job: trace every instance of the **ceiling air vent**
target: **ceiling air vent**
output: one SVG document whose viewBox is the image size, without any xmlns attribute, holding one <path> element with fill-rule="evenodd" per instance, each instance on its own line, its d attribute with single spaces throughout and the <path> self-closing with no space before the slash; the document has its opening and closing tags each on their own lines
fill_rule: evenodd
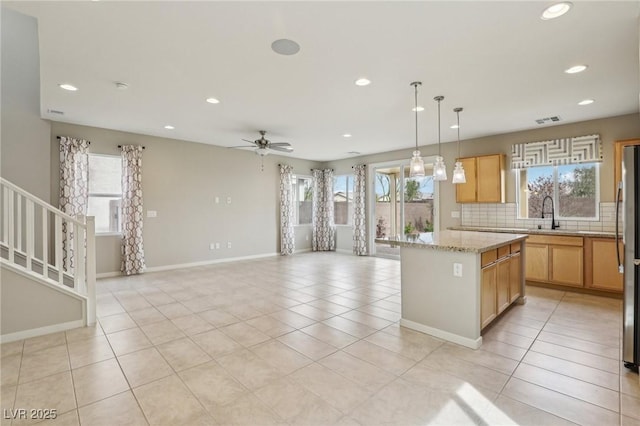
<svg viewBox="0 0 640 426">
<path fill-rule="evenodd" d="M 49 110 L 48 108 L 47 113 L 52 114 L 60 115 L 64 115 L 64 112 L 62 111 L 50 109 Z"/>
<path fill-rule="evenodd" d="M 544 118 L 538 119 L 536 119 L 537 124 L 541 125 L 556 122 L 562 121 L 560 116 L 553 116 L 551 117 Z"/>
</svg>

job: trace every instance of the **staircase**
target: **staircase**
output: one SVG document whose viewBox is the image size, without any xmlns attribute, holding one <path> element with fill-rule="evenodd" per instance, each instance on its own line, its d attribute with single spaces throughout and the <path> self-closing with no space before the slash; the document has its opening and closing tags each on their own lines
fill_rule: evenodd
<svg viewBox="0 0 640 426">
<path fill-rule="evenodd" d="M 6 270 L 80 301 L 82 308 L 82 325 L 93 325 L 96 320 L 96 310 L 95 224 L 94 217 L 86 217 L 84 221 L 73 218 L 8 181 L 0 177 L 0 204 L 2 213 L 0 231 L 0 262 L 4 280 Z M 23 330 L 19 333 L 10 334 L 30 336 L 57 330 L 64 328 L 64 324 L 48 324 L 35 330 Z M 6 335 L 3 325 L 2 341 L 14 340 Z M 52 298 L 50 292 L 42 295 L 52 302 L 57 298 Z M 3 289 L 2 296 L 6 300 L 8 290 Z M 20 307 L 28 315 L 29 307 Z M 3 314 L 3 323 L 8 321 Z M 6 276 L 16 276 L 7 272 Z M 6 282 L 2 284 L 9 288 Z"/>
</svg>

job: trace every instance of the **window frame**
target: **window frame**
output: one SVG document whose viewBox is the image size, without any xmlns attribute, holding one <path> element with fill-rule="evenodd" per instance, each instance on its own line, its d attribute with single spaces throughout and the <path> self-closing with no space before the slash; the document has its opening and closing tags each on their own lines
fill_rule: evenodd
<svg viewBox="0 0 640 426">
<path fill-rule="evenodd" d="M 347 214 L 347 223 L 343 224 L 334 224 L 338 227 L 349 227 L 353 226 L 353 198 L 349 202 L 349 194 L 353 195 L 355 175 L 346 173 L 348 174 L 343 174 L 334 176 L 334 186 L 333 190 L 334 200 L 334 212 L 335 210 L 335 182 L 337 178 L 345 177 L 347 178 L 346 187 L 346 194 Z M 349 182 L 351 182 L 352 188 L 351 192 L 349 192 Z"/>
<path fill-rule="evenodd" d="M 514 169 L 515 173 L 517 213 L 517 220 L 540 219 L 542 218 L 522 217 L 521 210 L 522 197 L 521 182 L 523 173 L 532 168 L 552 167 L 553 171 L 552 175 L 553 181 L 553 192 L 552 197 L 554 205 L 554 215 L 556 220 L 573 221 L 589 221 L 596 222 L 600 221 L 600 166 L 601 162 L 587 162 L 575 164 L 539 166 L 520 169 Z M 595 217 L 589 217 L 561 216 L 559 206 L 559 176 L 558 167 L 572 165 L 576 166 L 585 165 L 594 165 L 595 169 Z"/>
<path fill-rule="evenodd" d="M 88 204 L 90 198 L 119 198 L 122 202 L 122 184 L 120 193 L 93 193 L 89 191 L 91 177 L 89 171 L 88 175 L 87 190 L 88 194 L 87 201 Z M 114 231 L 100 232 L 96 231 L 94 236 L 122 236 L 122 204 L 121 202 L 118 208 L 118 231 Z M 103 154 L 93 153 L 89 153 L 88 158 L 89 164 L 92 157 L 99 157 L 116 158 L 120 160 L 122 159 L 119 155 Z M 120 182 L 122 178 L 120 175 Z"/>
<path fill-rule="evenodd" d="M 309 181 L 313 191 L 313 177 L 309 175 L 293 174 L 292 179 L 294 180 L 292 194 L 292 202 L 294 205 L 294 227 L 303 226 L 312 226 L 311 220 L 309 223 L 299 223 L 300 217 L 299 213 L 300 201 L 298 195 L 299 195 L 298 180 L 300 179 L 304 179 Z M 312 199 L 313 202 L 313 196 Z"/>
</svg>

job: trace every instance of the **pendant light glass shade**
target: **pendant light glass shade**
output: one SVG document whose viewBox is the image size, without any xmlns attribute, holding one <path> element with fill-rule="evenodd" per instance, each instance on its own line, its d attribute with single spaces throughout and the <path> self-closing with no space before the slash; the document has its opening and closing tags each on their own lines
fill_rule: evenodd
<svg viewBox="0 0 640 426">
<path fill-rule="evenodd" d="M 413 152 L 413 156 L 410 161 L 410 167 L 409 176 L 410 178 L 417 177 L 421 177 L 425 176 L 424 166 L 424 162 L 418 149 L 418 113 L 417 90 L 418 86 L 423 83 L 417 81 L 409 84 L 414 87 L 415 107 L 414 109 L 415 113 L 415 149 Z"/>
<path fill-rule="evenodd" d="M 454 109 L 457 115 L 457 141 L 458 157 L 458 161 L 456 161 L 453 173 L 452 182 L 453 184 L 457 184 L 466 183 L 466 178 L 464 169 L 462 163 L 459 161 L 460 157 L 460 122 L 459 113 L 464 109 L 459 107 Z"/>
<path fill-rule="evenodd" d="M 466 183 L 466 178 L 464 169 L 461 162 L 459 161 L 458 160 L 455 164 L 453 172 L 452 182 L 453 184 L 457 184 Z"/>
<path fill-rule="evenodd" d="M 434 181 L 443 181 L 447 180 L 447 176 L 446 167 L 444 160 L 440 153 L 441 153 L 441 134 L 440 111 L 440 103 L 444 98 L 444 96 L 437 96 L 433 99 L 438 102 L 438 155 L 435 162 L 433 170 L 433 177 Z"/>
<path fill-rule="evenodd" d="M 447 180 L 447 177 L 446 166 L 444 163 L 443 157 L 437 155 L 433 170 L 433 179 L 436 181 L 443 181 Z"/>
</svg>

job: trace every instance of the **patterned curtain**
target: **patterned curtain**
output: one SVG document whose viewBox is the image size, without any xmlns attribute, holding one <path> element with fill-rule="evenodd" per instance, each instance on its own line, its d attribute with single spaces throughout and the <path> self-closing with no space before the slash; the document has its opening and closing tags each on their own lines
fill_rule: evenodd
<svg viewBox="0 0 640 426">
<path fill-rule="evenodd" d="M 294 218 L 293 201 L 293 186 L 292 177 L 293 167 L 288 165 L 280 165 L 280 221 L 281 243 L 281 255 L 292 255 L 295 249 L 294 226 L 293 222 Z"/>
<path fill-rule="evenodd" d="M 354 173 L 355 177 L 354 182 L 354 198 L 353 205 L 354 209 L 353 216 L 353 250 L 354 254 L 361 256 L 367 255 L 367 242 L 366 233 L 365 210 L 365 202 L 366 182 L 365 184 L 366 169 L 366 165 L 356 165 L 354 168 Z"/>
<path fill-rule="evenodd" d="M 87 212 L 88 200 L 88 147 L 90 143 L 86 140 L 66 137 L 60 137 L 60 196 L 59 203 L 61 211 L 73 217 L 84 221 Z M 62 225 L 63 253 L 63 268 L 68 271 L 74 269 L 74 233 L 73 228 L 68 229 L 68 225 L 65 220 Z"/>
<path fill-rule="evenodd" d="M 142 146 L 122 145 L 122 229 L 123 237 L 121 255 L 121 271 L 127 275 L 142 273 L 145 268 L 143 241 L 143 207 L 142 184 Z"/>
<path fill-rule="evenodd" d="M 327 169 L 323 170 L 313 169 L 313 199 L 312 203 L 313 207 L 312 214 L 312 251 L 331 251 L 335 250 L 335 237 L 334 210 L 333 187 L 333 169 Z"/>
</svg>

